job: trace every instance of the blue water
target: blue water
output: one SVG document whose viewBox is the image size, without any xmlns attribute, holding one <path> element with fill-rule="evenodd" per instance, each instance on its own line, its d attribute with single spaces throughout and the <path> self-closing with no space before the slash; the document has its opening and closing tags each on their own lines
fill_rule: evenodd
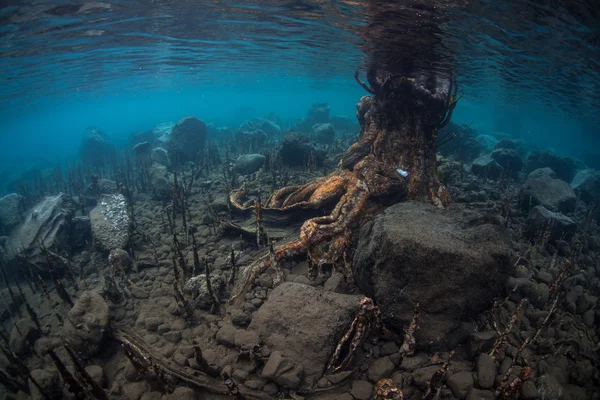
<svg viewBox="0 0 600 400">
<path fill-rule="evenodd" d="M 250 117 L 263 116 L 273 111 L 288 122 L 302 117 L 313 102 L 329 102 L 332 115 L 354 116 L 356 103 L 365 92 L 354 82 L 353 73 L 364 59 L 361 32 L 375 28 L 367 25 L 368 6 L 375 2 L 266 1 L 182 1 L 123 1 L 97 2 L 29 1 L 4 1 L 0 13 L 0 169 L 2 173 L 37 166 L 74 161 L 84 128 L 94 125 L 108 133 L 114 142 L 124 147 L 131 132 L 151 129 L 154 125 L 192 115 L 218 125 L 233 126 Z M 600 61 L 599 6 L 597 1 L 472 1 L 443 15 L 442 49 L 453 55 L 458 82 L 464 95 L 454 114 L 453 122 L 469 124 L 483 133 L 501 131 L 535 142 L 540 149 L 553 148 L 557 153 L 579 157 L 600 147 Z M 406 18 L 420 18 L 418 12 Z"/>
</svg>

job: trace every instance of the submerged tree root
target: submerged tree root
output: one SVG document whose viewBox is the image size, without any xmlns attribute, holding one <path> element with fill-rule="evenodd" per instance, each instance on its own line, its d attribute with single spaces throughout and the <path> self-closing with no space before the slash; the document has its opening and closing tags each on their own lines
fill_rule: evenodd
<svg viewBox="0 0 600 400">
<path fill-rule="evenodd" d="M 451 80 L 445 77 L 424 82 L 408 77 L 384 74 L 376 76 L 371 84 L 373 96 L 364 96 L 357 106 L 357 117 L 361 126 L 360 139 L 345 152 L 336 171 L 326 177 L 317 179 L 305 185 L 285 187 L 271 194 L 261 211 L 265 216 L 275 213 L 290 214 L 296 216 L 317 211 L 332 210 L 328 215 L 309 218 L 301 225 L 299 238 L 280 246 L 271 253 L 263 256 L 245 270 L 242 282 L 233 293 L 232 301 L 239 304 L 252 286 L 255 278 L 272 267 L 276 270 L 280 269 L 279 263 L 284 259 L 293 259 L 305 255 L 309 261 L 309 275 L 313 273 L 313 269 L 323 264 L 342 266 L 346 273 L 350 272 L 348 252 L 352 235 L 374 207 L 381 209 L 383 204 L 408 199 L 425 201 L 440 207 L 446 207 L 450 201 L 449 194 L 437 179 L 436 168 L 435 141 L 438 130 L 448 123 L 457 101 L 456 88 Z M 231 192 L 229 199 L 231 210 L 240 213 L 249 213 L 254 207 L 243 207 L 243 200 L 247 193 L 244 189 Z"/>
</svg>

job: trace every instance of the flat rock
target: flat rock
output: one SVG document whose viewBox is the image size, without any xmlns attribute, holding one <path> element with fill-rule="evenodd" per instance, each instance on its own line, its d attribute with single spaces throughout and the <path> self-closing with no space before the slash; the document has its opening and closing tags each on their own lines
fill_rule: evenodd
<svg viewBox="0 0 600 400">
<path fill-rule="evenodd" d="M 533 206 L 541 205 L 550 210 L 562 212 L 569 212 L 574 210 L 577 199 L 576 194 L 568 183 L 560 179 L 556 179 L 547 174 L 543 174 L 536 177 L 527 179 L 521 187 L 519 196 L 521 208 L 528 211 Z"/>
<path fill-rule="evenodd" d="M 279 351 L 286 357 L 303 366 L 305 376 L 316 381 L 320 378 L 339 339 L 347 330 L 359 309 L 360 297 L 327 292 L 307 285 L 289 282 L 284 282 L 273 290 L 266 301 L 254 315 L 248 330 L 257 332 L 263 343 L 273 350 Z"/>
</svg>

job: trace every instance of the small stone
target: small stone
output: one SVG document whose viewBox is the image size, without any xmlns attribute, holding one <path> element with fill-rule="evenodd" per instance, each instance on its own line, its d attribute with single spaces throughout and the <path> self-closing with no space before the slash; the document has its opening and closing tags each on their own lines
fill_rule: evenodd
<svg viewBox="0 0 600 400">
<path fill-rule="evenodd" d="M 86 367 L 85 368 L 86 371 L 90 376 L 100 387 L 104 387 L 105 379 L 104 371 L 103 370 L 101 366 L 97 365 L 90 365 Z"/>
<path fill-rule="evenodd" d="M 156 332 L 161 324 L 162 321 L 159 318 L 155 317 L 147 317 L 145 320 L 145 325 L 147 330 L 152 332 Z"/>
<path fill-rule="evenodd" d="M 246 371 L 242 369 L 237 369 L 233 371 L 232 377 L 242 382 L 244 382 L 248 377 L 249 373 Z"/>
<path fill-rule="evenodd" d="M 538 395 L 536 385 L 530 380 L 526 380 L 523 384 L 520 389 L 520 393 L 522 398 L 528 400 L 532 400 L 538 398 Z"/>
<path fill-rule="evenodd" d="M 132 382 L 126 383 L 123 387 L 123 392 L 126 397 L 131 400 L 138 400 L 141 398 L 142 394 L 146 392 L 151 391 L 151 388 L 148 382 L 144 380 L 137 382 Z"/>
<path fill-rule="evenodd" d="M 587 328 L 593 328 L 595 319 L 595 311 L 592 309 L 589 310 L 583 313 L 582 318 L 583 321 Z"/>
<path fill-rule="evenodd" d="M 467 394 L 474 384 L 473 376 L 471 372 L 466 371 L 462 371 L 451 375 L 447 380 L 446 384 L 451 390 L 455 397 L 461 400 L 466 398 Z"/>
<path fill-rule="evenodd" d="M 171 342 L 176 344 L 180 342 L 182 338 L 182 335 L 180 331 L 172 331 L 165 333 L 163 336 L 165 339 Z"/>
<path fill-rule="evenodd" d="M 367 371 L 367 375 L 370 380 L 376 383 L 381 379 L 388 378 L 386 377 L 390 376 L 396 365 L 391 361 L 390 357 L 382 357 L 373 362 Z"/>
<path fill-rule="evenodd" d="M 159 325 L 157 329 L 158 333 L 162 335 L 166 333 L 171 329 L 170 324 L 165 324 L 167 323 Z"/>
<path fill-rule="evenodd" d="M 352 375 L 353 371 L 349 370 L 350 371 L 344 371 L 333 374 L 327 376 L 327 379 L 333 384 L 337 384 L 341 382 L 347 378 Z"/>
<path fill-rule="evenodd" d="M 250 302 L 253 306 L 257 308 L 261 306 L 263 302 L 264 301 L 258 298 L 252 298 L 250 301 Z"/>
<path fill-rule="evenodd" d="M 127 360 L 126 363 L 125 368 L 123 373 L 126 380 L 132 382 L 136 382 L 141 380 L 142 378 L 129 360 Z"/>
<path fill-rule="evenodd" d="M 237 309 L 233 309 L 231 312 L 232 319 L 232 323 L 237 326 L 244 327 L 248 326 L 250 323 L 252 318 L 250 314 L 241 310 Z"/>
<path fill-rule="evenodd" d="M 424 353 L 419 353 L 414 356 L 403 358 L 401 364 L 399 368 L 400 370 L 413 371 L 419 368 L 429 362 L 429 356 Z"/>
<path fill-rule="evenodd" d="M 131 289 L 132 298 L 133 297 L 137 299 L 148 299 L 149 295 L 148 291 L 138 286 L 136 286 Z"/>
<path fill-rule="evenodd" d="M 363 380 L 353 381 L 352 386 L 350 393 L 355 399 L 360 400 L 369 400 L 373 391 L 373 385 L 367 381 Z"/>
<path fill-rule="evenodd" d="M 260 345 L 260 337 L 256 331 L 251 331 L 240 329 L 235 331 L 234 338 L 234 343 L 237 348 L 250 348 L 255 345 Z"/>
<path fill-rule="evenodd" d="M 399 352 L 400 349 L 396 343 L 392 341 L 388 342 L 386 342 L 381 348 L 381 355 L 384 356 L 388 356 Z"/>
<path fill-rule="evenodd" d="M 486 352 L 491 349 L 498 335 L 495 331 L 482 331 L 480 332 L 474 332 L 469 335 L 469 340 L 467 344 L 467 351 L 469 356 L 473 357 L 482 352 Z"/>
<path fill-rule="evenodd" d="M 269 395 L 271 396 L 275 396 L 280 391 L 275 383 L 268 383 L 263 387 L 263 391 Z"/>
<path fill-rule="evenodd" d="M 265 387 L 266 383 L 264 380 L 260 379 L 252 379 L 244 381 L 244 385 L 248 388 L 252 390 L 261 390 Z"/>
<path fill-rule="evenodd" d="M 481 353 L 478 357 L 476 363 L 476 369 L 477 383 L 480 388 L 485 389 L 489 389 L 493 388 L 494 382 L 496 375 L 496 368 L 494 360 L 486 353 Z"/>
<path fill-rule="evenodd" d="M 179 353 L 175 353 L 173 357 L 173 360 L 178 364 L 182 366 L 184 366 L 188 365 L 187 359 L 183 354 Z"/>
<path fill-rule="evenodd" d="M 492 391 L 476 389 L 475 388 L 471 388 L 468 393 L 466 399 L 467 400 L 495 400 L 496 398 L 493 392 Z"/>
<path fill-rule="evenodd" d="M 181 386 L 179 386 L 170 394 L 166 396 L 165 397 L 166 400 L 195 400 L 199 398 L 196 392 L 192 389 L 187 387 Z"/>
<path fill-rule="evenodd" d="M 235 337 L 237 329 L 231 325 L 227 324 L 222 327 L 218 330 L 216 337 L 217 343 L 221 344 L 228 347 L 235 347 Z"/>
</svg>

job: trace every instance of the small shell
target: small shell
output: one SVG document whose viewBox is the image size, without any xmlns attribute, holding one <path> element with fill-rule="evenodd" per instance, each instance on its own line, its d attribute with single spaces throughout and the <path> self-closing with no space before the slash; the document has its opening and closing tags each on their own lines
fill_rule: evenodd
<svg viewBox="0 0 600 400">
<path fill-rule="evenodd" d="M 400 173 L 398 174 L 405 178 L 408 176 L 408 171 L 406 171 L 400 168 L 397 168 L 397 172 Z"/>
</svg>

